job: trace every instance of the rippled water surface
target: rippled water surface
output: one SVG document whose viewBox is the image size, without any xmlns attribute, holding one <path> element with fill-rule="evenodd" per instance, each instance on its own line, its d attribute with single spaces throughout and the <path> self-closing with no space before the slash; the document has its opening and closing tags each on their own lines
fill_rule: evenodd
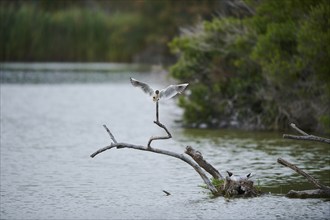
<svg viewBox="0 0 330 220">
<path fill-rule="evenodd" d="M 276 160 L 280 157 L 289 161 L 302 168 L 325 184 L 330 186 L 330 146 L 323 144 L 283 140 L 280 133 L 182 129 L 176 121 L 181 118 L 182 110 L 175 105 L 175 99 L 160 103 L 160 120 L 172 131 L 173 139 L 154 142 L 152 146 L 182 153 L 188 144 L 202 152 L 205 158 L 224 175 L 226 170 L 241 174 L 253 173 L 256 184 L 260 184 L 267 194 L 258 198 L 246 199 L 226 199 L 222 197 L 214 198 L 204 189 L 198 186 L 203 184 L 198 174 L 188 165 L 177 159 L 151 153 L 127 149 L 112 149 L 101 154 L 92 159 L 88 156 L 98 149 L 109 144 L 111 140 L 101 125 L 106 124 L 112 131 L 118 141 L 145 145 L 151 135 L 163 135 L 163 131 L 152 123 L 155 117 L 155 105 L 140 91 L 130 85 L 129 80 L 130 76 L 149 82 L 155 87 L 161 88 L 167 84 L 165 77 L 152 74 L 132 74 L 122 71 L 108 73 L 104 70 L 89 68 L 83 71 L 81 66 L 73 71 L 52 64 L 48 71 L 45 63 L 42 68 L 24 70 L 24 65 L 17 68 L 1 68 L 1 219 L 330 219 L 330 201 L 325 199 L 290 199 L 283 196 L 291 189 L 313 189 L 314 187 L 293 171 L 278 164 Z M 170 192 L 171 196 L 165 196 L 162 190 Z"/>
</svg>

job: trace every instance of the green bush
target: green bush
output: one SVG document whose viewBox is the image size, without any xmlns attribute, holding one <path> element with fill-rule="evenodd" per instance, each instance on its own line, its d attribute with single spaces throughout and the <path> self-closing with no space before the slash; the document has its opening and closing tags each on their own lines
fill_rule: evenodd
<svg viewBox="0 0 330 220">
<path fill-rule="evenodd" d="M 254 14 L 243 18 L 223 17 L 215 18 L 210 22 L 205 22 L 183 32 L 181 36 L 174 39 L 169 45 L 173 53 L 178 54 L 179 58 L 176 64 L 170 68 L 171 75 L 181 81 L 190 81 L 191 95 L 180 99 L 180 105 L 185 109 L 184 116 L 185 122 L 188 126 L 229 127 L 236 127 L 246 129 L 268 129 L 275 130 L 287 128 L 289 122 L 294 122 L 304 129 L 324 132 L 330 129 L 329 121 L 324 117 L 330 114 L 329 75 L 329 67 L 327 63 L 329 59 L 329 6 L 327 1 L 296 0 L 290 1 L 283 0 L 275 1 L 247 1 L 255 10 Z"/>
</svg>

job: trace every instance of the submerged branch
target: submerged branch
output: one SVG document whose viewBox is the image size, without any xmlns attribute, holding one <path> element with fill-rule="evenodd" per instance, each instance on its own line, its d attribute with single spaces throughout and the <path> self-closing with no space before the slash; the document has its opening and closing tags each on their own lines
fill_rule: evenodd
<svg viewBox="0 0 330 220">
<path fill-rule="evenodd" d="M 289 191 L 286 196 L 290 198 L 329 198 L 330 196 L 330 192 L 329 190 L 315 189 L 313 190 L 304 190 L 300 191 L 292 190 Z"/>
<path fill-rule="evenodd" d="M 313 177 L 302 170 L 293 164 L 292 164 L 285 160 L 281 158 L 278 158 L 277 162 L 285 166 L 290 168 L 295 171 L 299 174 L 303 176 L 310 182 L 318 188 L 324 190 L 330 190 L 330 187 L 324 185 L 320 183 Z"/>
</svg>

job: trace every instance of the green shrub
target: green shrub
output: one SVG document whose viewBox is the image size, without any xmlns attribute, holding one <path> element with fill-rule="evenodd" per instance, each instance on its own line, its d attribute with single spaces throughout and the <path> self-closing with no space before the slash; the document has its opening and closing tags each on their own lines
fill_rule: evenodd
<svg viewBox="0 0 330 220">
<path fill-rule="evenodd" d="M 236 127 L 244 129 L 260 129 L 283 130 L 292 122 L 297 123 L 302 129 L 326 132 L 327 121 L 323 115 L 330 115 L 330 78 L 328 61 L 330 57 L 329 6 L 327 1 L 297 0 L 290 1 L 282 0 L 277 1 L 268 0 L 264 1 L 246 1 L 255 8 L 255 14 L 243 18 L 223 17 L 215 18 L 210 22 L 204 22 L 190 29 L 183 31 L 182 35 L 174 39 L 169 45 L 172 51 L 180 57 L 177 62 L 170 70 L 172 76 L 182 81 L 190 82 L 191 95 L 180 99 L 180 105 L 185 109 L 184 118 L 187 125 L 195 127 L 201 126 L 216 127 Z"/>
</svg>

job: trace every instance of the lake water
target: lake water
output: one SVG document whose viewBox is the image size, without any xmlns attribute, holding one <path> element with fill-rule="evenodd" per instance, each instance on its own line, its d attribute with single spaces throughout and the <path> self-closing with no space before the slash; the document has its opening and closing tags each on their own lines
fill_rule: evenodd
<svg viewBox="0 0 330 220">
<path fill-rule="evenodd" d="M 164 134 L 163 130 L 153 124 L 155 117 L 155 104 L 139 90 L 131 86 L 129 80 L 130 76 L 148 82 L 156 88 L 162 88 L 168 84 L 166 75 L 153 74 L 135 66 L 104 64 L 1 64 L 1 215 L 1 219 L 330 219 L 330 201 L 326 199 L 290 199 L 283 196 L 291 189 L 301 190 L 314 188 L 307 180 L 276 162 L 279 157 L 288 160 L 309 173 L 326 185 L 330 185 L 330 146 L 326 144 L 283 140 L 280 133 L 185 129 L 176 122 L 181 119 L 182 111 L 176 104 L 174 99 L 160 103 L 160 121 L 166 125 L 173 135 L 172 139 L 153 142 L 152 146 L 180 153 L 189 145 L 202 152 L 205 158 L 225 176 L 226 169 L 238 174 L 246 174 L 252 172 L 255 184 L 259 183 L 266 194 L 258 198 L 240 199 L 213 198 L 206 189 L 200 187 L 203 183 L 200 177 L 191 167 L 180 160 L 162 155 L 128 149 L 113 149 L 102 153 L 92 159 L 90 154 L 102 147 L 110 144 L 111 140 L 101 125 L 106 124 L 111 130 L 118 141 L 146 145 L 150 136 Z M 170 192 L 171 196 L 165 196 L 162 190 Z"/>
</svg>

